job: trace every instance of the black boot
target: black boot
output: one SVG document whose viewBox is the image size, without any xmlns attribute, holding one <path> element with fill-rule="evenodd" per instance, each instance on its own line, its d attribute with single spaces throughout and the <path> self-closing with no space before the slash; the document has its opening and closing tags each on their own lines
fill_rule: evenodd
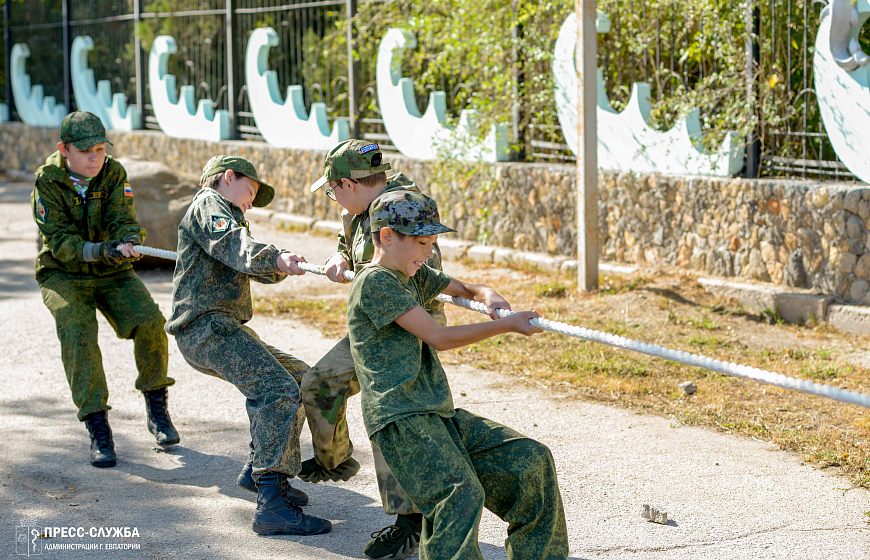
<svg viewBox="0 0 870 560">
<path fill-rule="evenodd" d="M 395 524 L 372 533 L 373 540 L 364 548 L 364 555 L 367 560 L 403 560 L 412 554 L 418 549 L 422 530 L 422 514 L 399 514 Z"/>
<path fill-rule="evenodd" d="M 330 532 L 332 527 L 331 521 L 304 514 L 299 507 L 289 504 L 285 498 L 282 486 L 282 481 L 285 477 L 279 473 L 269 472 L 261 476 L 258 482 L 257 508 L 253 516 L 253 530 L 260 535 L 290 534 L 295 535 L 314 535 Z"/>
<path fill-rule="evenodd" d="M 167 398 L 168 400 L 167 388 L 164 388 L 143 392 L 146 404 L 147 420 L 147 426 L 150 432 L 155 436 L 157 443 L 163 446 L 168 446 L 180 443 L 180 437 L 172 423 L 167 406 Z"/>
<path fill-rule="evenodd" d="M 108 423 L 106 411 L 100 411 L 88 415 L 83 420 L 87 427 L 91 439 L 90 456 L 90 461 L 92 465 L 99 468 L 114 467 L 116 464 L 116 457 L 111 429 Z"/>
<path fill-rule="evenodd" d="M 248 461 L 244 465 L 242 470 L 237 477 L 237 485 L 243 489 L 254 493 L 258 492 L 257 484 L 254 480 L 252 475 L 254 451 L 252 446 Z M 307 494 L 291 485 L 289 479 L 285 477 L 283 484 L 285 497 L 290 504 L 300 507 L 306 506 L 309 502 L 309 498 Z"/>
</svg>

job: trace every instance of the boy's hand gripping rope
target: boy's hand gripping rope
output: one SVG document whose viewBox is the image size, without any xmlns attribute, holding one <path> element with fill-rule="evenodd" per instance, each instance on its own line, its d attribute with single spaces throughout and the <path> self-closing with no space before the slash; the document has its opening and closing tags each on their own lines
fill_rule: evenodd
<svg viewBox="0 0 870 560">
<path fill-rule="evenodd" d="M 757 368 L 725 362 L 700 355 L 671 349 L 657 345 L 644 343 L 607 333 L 540 318 L 530 320 L 533 325 L 545 330 L 600 343 L 730 375 L 754 380 L 760 382 L 864 407 L 870 409 L 870 395 L 841 389 L 828 385 L 783 375 Z M 484 304 L 466 299 L 439 294 L 438 300 L 485 314 L 490 313 Z M 175 260 L 177 254 L 173 252 L 136 245 L 132 248 L 140 254 Z M 297 265 L 304 271 L 325 275 L 325 266 L 301 262 Z M 507 317 L 515 312 L 498 309 L 498 317 Z M 344 271 L 344 277 L 349 280 L 353 280 L 354 272 Z"/>
</svg>

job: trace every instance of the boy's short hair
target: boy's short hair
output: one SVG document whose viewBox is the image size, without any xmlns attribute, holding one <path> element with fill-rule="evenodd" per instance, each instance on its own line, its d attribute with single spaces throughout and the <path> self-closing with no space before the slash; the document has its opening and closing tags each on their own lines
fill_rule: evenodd
<svg viewBox="0 0 870 560">
<path fill-rule="evenodd" d="M 382 173 L 392 168 L 389 163 L 383 163 L 383 157 L 378 145 L 369 141 L 356 139 L 350 139 L 339 144 L 328 153 L 323 164 L 324 172 L 323 176 L 310 187 L 310 192 L 315 192 L 332 180 L 339 180 L 343 178 L 358 180 Z"/>
<path fill-rule="evenodd" d="M 100 118 L 92 113 L 84 111 L 76 111 L 66 115 L 63 120 L 60 129 L 60 142 L 64 144 L 67 150 L 70 143 L 81 151 L 86 151 L 100 143 L 105 143 L 112 144 L 106 137 L 106 130 Z"/>
<path fill-rule="evenodd" d="M 437 206 L 434 200 L 420 193 L 408 190 L 398 190 L 385 192 L 372 202 L 370 214 L 371 218 L 371 232 L 379 232 L 383 227 L 388 227 L 402 234 L 414 236 L 425 236 L 457 231 L 440 223 L 440 217 Z"/>
<path fill-rule="evenodd" d="M 253 164 L 243 158 L 232 156 L 221 155 L 212 157 L 206 164 L 201 175 L 201 185 L 215 188 L 223 173 L 228 170 L 232 170 L 237 174 L 243 177 L 247 177 L 259 183 L 259 187 L 256 195 L 252 203 L 253 207 L 263 207 L 268 205 L 274 197 L 275 192 L 273 187 L 259 179 L 256 169 Z M 217 177 L 209 185 L 205 182 L 213 177 Z"/>
<path fill-rule="evenodd" d="M 385 171 L 380 173 L 361 178 L 357 180 L 359 184 L 363 185 L 363 186 L 372 188 L 381 187 L 386 184 L 386 175 Z"/>
<path fill-rule="evenodd" d="M 380 234 L 380 230 L 376 231 L 372 231 L 371 236 L 373 244 L 377 247 L 382 247 L 383 245 Z M 394 231 L 394 234 L 401 240 L 408 236 L 398 231 Z"/>
<path fill-rule="evenodd" d="M 201 185 L 202 188 L 207 188 L 216 189 L 224 173 L 219 173 L 210 176 L 203 181 Z M 241 177 L 247 177 L 244 174 L 236 172 L 236 176 Z"/>
</svg>

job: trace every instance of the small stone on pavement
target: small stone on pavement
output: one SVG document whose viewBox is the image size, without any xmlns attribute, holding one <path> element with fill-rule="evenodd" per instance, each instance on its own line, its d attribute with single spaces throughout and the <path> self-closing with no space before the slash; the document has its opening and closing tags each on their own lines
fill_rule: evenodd
<svg viewBox="0 0 870 560">
<path fill-rule="evenodd" d="M 648 504 L 644 504 L 641 514 L 643 518 L 656 523 L 664 525 L 667 525 L 668 521 L 668 516 L 667 512 L 660 508 Z"/>
</svg>

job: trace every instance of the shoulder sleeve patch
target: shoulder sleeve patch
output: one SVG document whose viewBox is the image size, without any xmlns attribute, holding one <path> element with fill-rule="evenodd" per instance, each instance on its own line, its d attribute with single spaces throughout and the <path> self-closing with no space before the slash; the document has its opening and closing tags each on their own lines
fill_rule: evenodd
<svg viewBox="0 0 870 560">
<path fill-rule="evenodd" d="M 211 228 L 213 233 L 217 233 L 222 232 L 228 230 L 230 225 L 230 219 L 224 216 L 219 216 L 213 215 L 211 218 Z"/>
<path fill-rule="evenodd" d="M 124 186 L 124 192 L 125 196 L 127 196 L 132 197 L 133 195 L 132 189 L 129 183 L 125 182 L 123 186 Z"/>
<path fill-rule="evenodd" d="M 370 151 L 379 149 L 379 146 L 376 144 L 371 144 L 360 148 L 360 154 L 364 154 Z"/>
<path fill-rule="evenodd" d="M 41 197 L 37 197 L 36 210 L 37 215 L 40 221 L 45 222 L 47 214 L 47 210 L 42 201 Z"/>
</svg>

